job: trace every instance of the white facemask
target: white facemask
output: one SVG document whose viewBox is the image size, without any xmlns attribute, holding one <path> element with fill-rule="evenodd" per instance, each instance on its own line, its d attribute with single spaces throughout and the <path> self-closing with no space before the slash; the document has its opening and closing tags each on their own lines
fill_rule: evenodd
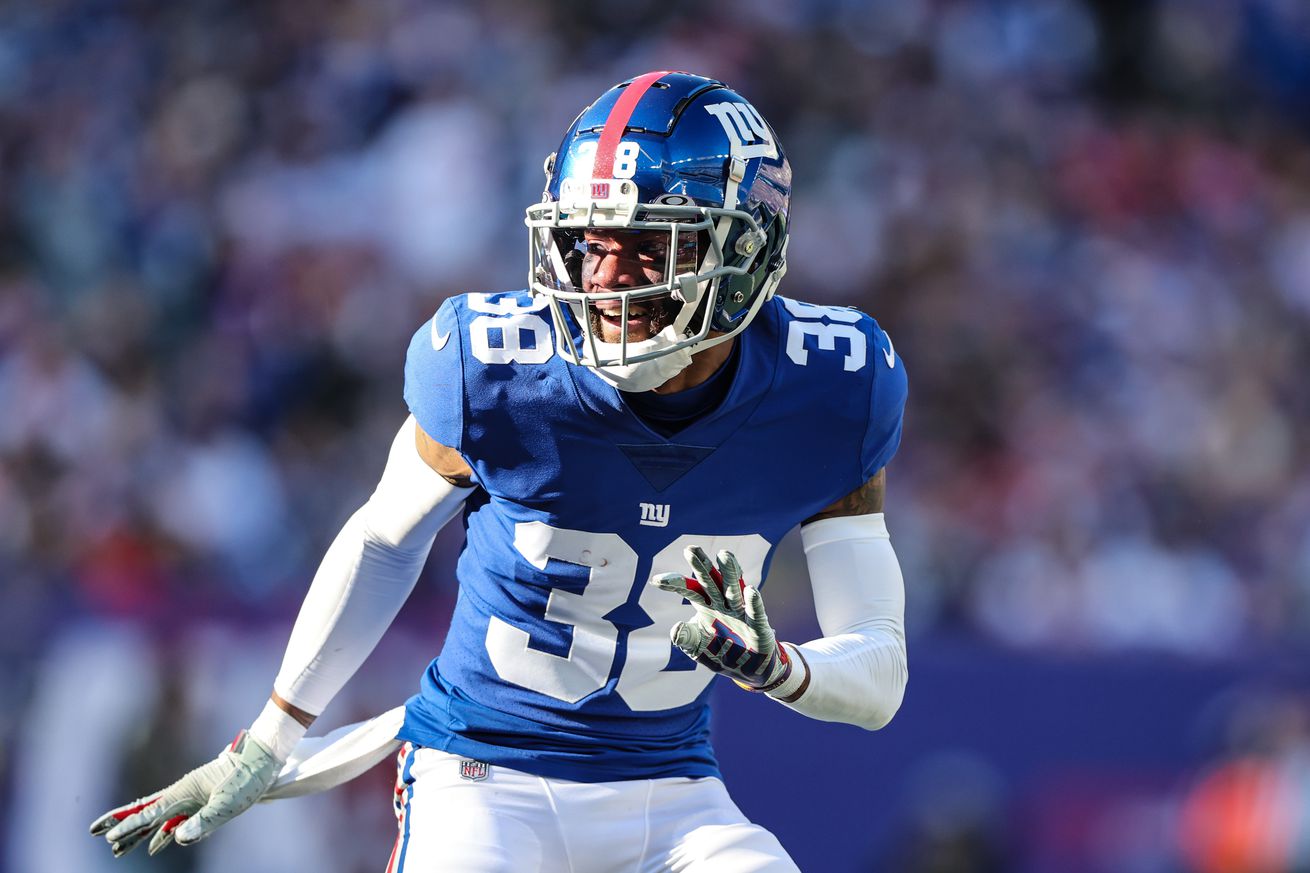
<svg viewBox="0 0 1310 873">
<path fill-rule="evenodd" d="M 592 368 L 600 378 L 621 391 L 635 393 L 653 390 L 683 371 L 692 361 L 691 351 L 683 348 L 646 361 L 624 365 L 610 365 Z M 672 346 L 678 341 L 671 325 L 649 340 L 628 343 L 627 350 L 630 356 Z M 621 352 L 621 343 L 604 343 L 597 341 L 597 349 L 606 357 L 618 357 Z"/>
</svg>

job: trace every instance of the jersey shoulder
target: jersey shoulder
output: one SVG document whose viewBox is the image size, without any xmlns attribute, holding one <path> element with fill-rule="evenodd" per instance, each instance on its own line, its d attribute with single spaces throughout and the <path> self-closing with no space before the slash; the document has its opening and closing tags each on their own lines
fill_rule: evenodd
<svg viewBox="0 0 1310 873">
<path fill-rule="evenodd" d="M 558 365 L 547 301 L 523 291 L 491 293 L 468 293 L 451 296 L 412 336 L 406 356 L 404 397 L 421 428 L 437 441 L 464 453 L 469 440 L 470 425 L 475 425 L 484 411 L 522 402 L 545 391 L 540 377 Z"/>
<path fill-rule="evenodd" d="M 440 444 L 462 451 L 464 427 L 463 345 L 465 340 L 462 334 L 457 298 L 453 297 L 443 302 L 434 315 L 415 331 L 407 349 L 404 373 L 404 399 L 420 428 Z"/>
<path fill-rule="evenodd" d="M 825 399 L 829 409 L 846 408 L 864 430 L 860 454 L 861 473 L 867 479 L 887 464 L 899 446 L 908 387 L 905 365 L 890 337 L 872 316 L 852 307 L 814 304 L 779 295 L 770 301 L 766 323 L 776 332 L 780 348 L 780 367 L 794 379 L 803 383 L 805 392 Z"/>
</svg>

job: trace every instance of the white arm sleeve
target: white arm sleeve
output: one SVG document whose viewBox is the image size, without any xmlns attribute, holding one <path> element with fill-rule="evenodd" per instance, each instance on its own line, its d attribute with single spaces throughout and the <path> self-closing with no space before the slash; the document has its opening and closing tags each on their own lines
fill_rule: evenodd
<svg viewBox="0 0 1310 873">
<path fill-rule="evenodd" d="M 325 554 L 299 612 L 273 689 L 282 699 L 312 714 L 319 714 L 371 652 L 411 592 L 438 530 L 458 513 L 470 488 L 458 488 L 430 468 L 418 453 L 415 441 L 417 424 L 411 415 L 397 434 L 377 488 L 365 505 L 352 515 Z"/>
<path fill-rule="evenodd" d="M 819 720 L 844 722 L 875 730 L 888 724 L 900 706 L 908 679 L 904 626 L 904 587 L 901 569 L 891 544 L 883 513 L 818 520 L 802 527 L 801 531 L 822 638 L 793 647 L 808 667 L 808 683 L 793 701 L 782 701 L 791 709 Z"/>
</svg>

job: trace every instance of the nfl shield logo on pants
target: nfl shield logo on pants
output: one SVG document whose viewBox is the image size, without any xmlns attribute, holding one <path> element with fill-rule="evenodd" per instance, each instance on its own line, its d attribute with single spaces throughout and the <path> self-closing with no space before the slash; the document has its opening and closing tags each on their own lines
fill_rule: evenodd
<svg viewBox="0 0 1310 873">
<path fill-rule="evenodd" d="M 460 774 L 461 778 L 474 781 L 481 781 L 487 777 L 489 768 L 485 762 L 468 759 L 464 759 L 460 761 Z"/>
</svg>

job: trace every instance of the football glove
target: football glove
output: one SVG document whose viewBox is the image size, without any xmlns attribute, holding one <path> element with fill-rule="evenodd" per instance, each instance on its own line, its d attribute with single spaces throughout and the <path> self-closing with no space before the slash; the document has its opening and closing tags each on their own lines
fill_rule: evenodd
<svg viewBox="0 0 1310 873">
<path fill-rule="evenodd" d="M 91 826 L 91 835 L 105 837 L 115 857 L 121 857 L 150 835 L 149 854 L 154 855 L 175 840 L 180 845 L 189 845 L 205 838 L 220 826 L 254 804 L 276 780 L 283 763 L 261 744 L 242 731 L 228 748 L 214 760 L 190 772 L 157 794 L 137 800 L 101 815 Z"/>
<path fill-rule="evenodd" d="M 672 642 L 689 657 L 712 670 L 727 676 L 746 690 L 766 692 L 782 698 L 800 687 L 805 667 L 793 672 L 793 661 L 784 645 L 778 642 L 768 619 L 759 590 L 744 583 L 740 564 L 730 551 L 719 551 L 717 567 L 700 547 L 692 546 L 683 551 L 692 569 L 693 578 L 671 573 L 657 575 L 650 582 L 663 590 L 683 596 L 696 608 L 694 620 L 674 624 L 670 634 Z"/>
</svg>

